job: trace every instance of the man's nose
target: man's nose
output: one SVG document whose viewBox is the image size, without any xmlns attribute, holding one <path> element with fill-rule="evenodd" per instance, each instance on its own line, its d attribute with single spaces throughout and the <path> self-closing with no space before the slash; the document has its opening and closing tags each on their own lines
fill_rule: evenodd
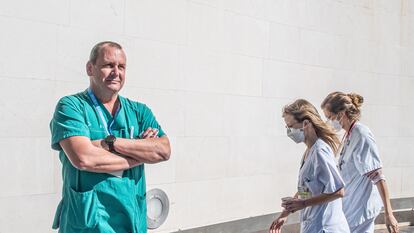
<svg viewBox="0 0 414 233">
<path fill-rule="evenodd" d="M 120 72 L 119 68 L 115 66 L 112 70 L 112 76 L 117 77 L 119 76 Z"/>
</svg>

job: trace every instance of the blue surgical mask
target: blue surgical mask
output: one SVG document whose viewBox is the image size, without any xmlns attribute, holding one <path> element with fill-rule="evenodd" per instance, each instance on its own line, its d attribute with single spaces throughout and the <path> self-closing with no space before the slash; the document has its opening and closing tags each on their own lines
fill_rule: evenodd
<svg viewBox="0 0 414 233">
<path fill-rule="evenodd" d="M 299 143 L 304 142 L 305 137 L 303 128 L 297 128 L 299 129 L 293 128 L 287 128 L 287 136 L 293 140 L 294 142 Z"/>
</svg>

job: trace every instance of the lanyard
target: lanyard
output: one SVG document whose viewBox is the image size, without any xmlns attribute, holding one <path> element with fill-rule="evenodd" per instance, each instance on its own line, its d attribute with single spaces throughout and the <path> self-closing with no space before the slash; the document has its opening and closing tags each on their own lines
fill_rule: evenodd
<svg viewBox="0 0 414 233">
<path fill-rule="evenodd" d="M 340 153 L 339 164 L 338 166 L 341 171 L 342 169 L 342 165 L 345 163 L 344 158 L 345 151 L 347 146 L 349 145 L 350 141 L 351 134 L 354 127 L 356 123 L 356 121 L 354 121 L 351 125 L 350 129 L 344 135 L 341 141 L 341 146 Z"/>
<path fill-rule="evenodd" d="M 121 104 L 118 108 L 113 118 L 109 123 L 109 127 L 103 114 L 102 108 L 100 106 L 96 97 L 90 88 L 89 87 L 87 91 L 89 96 L 93 103 L 95 109 L 98 113 L 100 117 L 105 129 L 106 135 L 112 135 L 112 131 L 111 128 L 115 121 L 115 119 L 119 112 L 121 107 Z"/>
<path fill-rule="evenodd" d="M 345 133 L 341 141 L 343 143 L 345 143 L 346 140 L 349 144 L 348 140 L 349 141 L 352 131 L 356 123 L 356 121 L 354 121 L 351 125 L 349 130 L 347 130 L 349 131 Z"/>
</svg>

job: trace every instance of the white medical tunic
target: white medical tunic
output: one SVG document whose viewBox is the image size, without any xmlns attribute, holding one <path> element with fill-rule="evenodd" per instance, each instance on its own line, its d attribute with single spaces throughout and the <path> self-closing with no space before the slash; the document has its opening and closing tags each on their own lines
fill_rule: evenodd
<svg viewBox="0 0 414 233">
<path fill-rule="evenodd" d="M 383 205 L 378 190 L 370 179 L 364 174 L 382 167 L 381 161 L 379 157 L 378 150 L 375 141 L 371 132 L 367 127 L 357 122 L 351 130 L 350 135 L 345 141 L 339 159 L 339 169 L 346 186 L 345 193 L 343 200 L 343 209 L 350 227 L 358 226 L 366 221 L 376 217 L 379 213 Z"/>
<path fill-rule="evenodd" d="M 333 193 L 344 187 L 344 183 L 337 168 L 333 152 L 329 146 L 329 145 L 319 138 L 310 149 L 307 157 L 304 161 L 303 165 L 300 170 L 299 175 L 298 186 L 307 188 L 309 191 L 311 196 L 316 196 L 323 193 L 328 194 Z M 342 199 L 336 199 L 336 200 L 318 205 L 308 207 L 300 211 L 301 229 L 301 233 L 350 233 L 349 228 L 344 214 L 342 208 Z"/>
</svg>

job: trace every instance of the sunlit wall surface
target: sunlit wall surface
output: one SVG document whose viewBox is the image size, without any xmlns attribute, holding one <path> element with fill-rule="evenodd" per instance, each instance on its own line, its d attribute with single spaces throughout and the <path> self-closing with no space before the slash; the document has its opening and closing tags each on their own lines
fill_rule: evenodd
<svg viewBox="0 0 414 233">
<path fill-rule="evenodd" d="M 56 152 L 50 149 L 50 135 L 48 127 L 57 100 L 62 96 L 84 90 L 88 85 L 85 66 L 91 46 L 102 40 L 116 40 L 124 46 L 128 57 L 127 82 L 122 95 L 145 103 L 150 106 L 170 138 L 173 152 L 169 162 L 146 166 L 148 188 L 162 188 L 171 200 L 169 217 L 164 225 L 154 232 L 169 232 L 281 211 L 279 198 L 295 193 L 298 167 L 304 146 L 296 145 L 286 137 L 280 109 L 296 98 L 306 98 L 318 106 L 328 93 L 337 90 L 360 93 L 365 99 L 362 122 L 370 127 L 377 139 L 392 197 L 414 197 L 414 109 L 414 1 L 410 0 L 163 0 L 8 0 L 0 0 L 0 84 L 0 178 L 0 232 L 11 233 L 25 232 L 38 233 L 51 232 L 52 219 L 60 197 L 61 182 L 60 165 Z"/>
</svg>

